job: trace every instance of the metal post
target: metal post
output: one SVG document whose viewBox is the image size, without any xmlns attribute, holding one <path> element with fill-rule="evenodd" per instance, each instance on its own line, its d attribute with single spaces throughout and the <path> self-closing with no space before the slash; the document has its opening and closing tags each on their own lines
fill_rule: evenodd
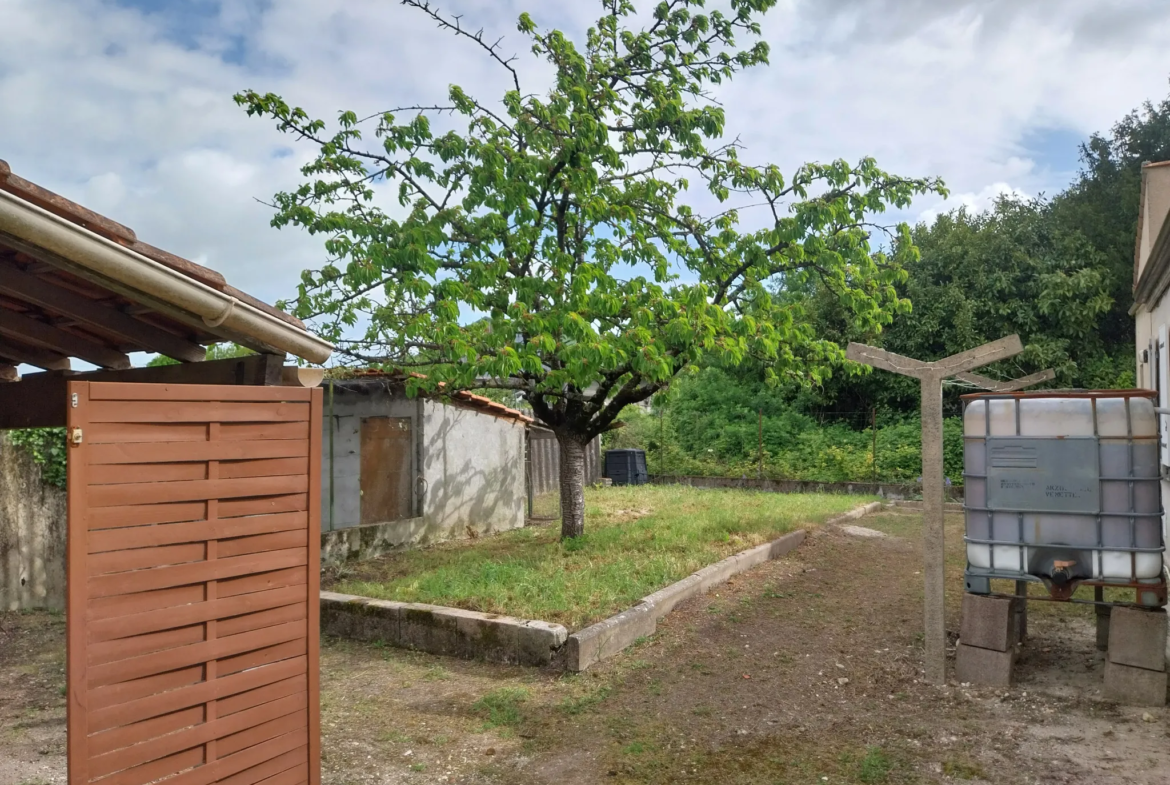
<svg viewBox="0 0 1170 785">
<path fill-rule="evenodd" d="M 762 480 L 763 468 L 763 448 L 762 425 L 762 407 L 758 411 L 758 478 Z"/>
<path fill-rule="evenodd" d="M 876 426 L 876 404 L 871 410 L 872 452 L 872 467 L 873 481 L 876 485 L 878 482 L 878 472 L 876 454 L 877 441 Z"/>
</svg>

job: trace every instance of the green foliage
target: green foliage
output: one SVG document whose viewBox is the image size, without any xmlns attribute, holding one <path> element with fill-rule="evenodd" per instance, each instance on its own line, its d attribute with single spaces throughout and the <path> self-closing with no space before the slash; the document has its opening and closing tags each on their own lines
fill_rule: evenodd
<svg viewBox="0 0 1170 785">
<path fill-rule="evenodd" d="M 67 446 L 65 428 L 34 428 L 8 431 L 7 436 L 9 443 L 25 451 L 41 469 L 43 481 L 58 488 L 65 488 L 67 481 Z"/>
<path fill-rule="evenodd" d="M 256 354 L 254 351 L 233 343 L 227 342 L 212 345 L 208 347 L 205 360 L 216 360 L 243 357 Z M 147 363 L 148 367 L 155 367 L 179 364 L 179 361 L 163 355 L 158 355 Z"/>
<path fill-rule="evenodd" d="M 703 0 L 659 1 L 643 28 L 631 0 L 606 0 L 582 50 L 560 30 L 542 28 L 526 13 L 517 23 L 534 56 L 551 66 L 552 86 L 544 96 L 522 89 L 522 73 L 482 37 L 470 34 L 420 0 L 404 0 L 505 68 L 512 86 L 499 101 L 476 98 L 454 84 L 443 106 L 394 108 L 360 120 L 355 112 L 343 111 L 332 126 L 273 94 L 243 91 L 235 99 L 249 114 L 270 118 L 280 130 L 316 146 L 319 155 L 303 168 L 304 184 L 274 197 L 276 227 L 296 226 L 323 238 L 331 263 L 303 273 L 293 311 L 339 346 L 339 354 L 355 362 L 407 368 L 426 365 L 427 377 L 409 382 L 416 389 L 501 388 L 523 392 L 535 414 L 562 437 L 584 442 L 605 430 L 623 409 L 666 388 L 680 372 L 707 359 L 730 366 L 754 358 L 771 378 L 816 383 L 844 353 L 813 328 L 801 297 L 773 297 L 773 291 L 803 291 L 814 283 L 834 292 L 846 321 L 857 330 L 876 331 L 908 307 L 895 288 L 916 256 L 908 226 L 880 227 L 871 222 L 889 207 L 906 208 L 917 194 L 943 191 L 941 181 L 888 175 L 871 159 L 806 164 L 786 178 L 775 165 L 747 163 L 737 143 L 724 140 L 725 112 L 708 94 L 741 71 L 768 63 L 768 45 L 760 39 L 760 19 L 777 0 L 733 0 L 722 10 L 705 11 Z M 871 234 L 885 230 L 893 240 L 887 253 L 871 245 Z M 398 197 L 395 209 L 383 211 L 377 197 L 388 190 Z"/>
<path fill-rule="evenodd" d="M 486 721 L 485 726 L 489 728 L 500 727 L 514 727 L 520 724 L 522 718 L 520 710 L 520 705 L 529 699 L 529 691 L 521 687 L 504 687 L 488 693 L 483 696 L 472 705 L 472 711 L 484 717 Z"/>
<path fill-rule="evenodd" d="M 845 422 L 823 422 L 799 410 L 761 382 L 753 384 L 717 368 L 709 368 L 677 383 L 668 405 L 651 414 L 633 406 L 621 415 L 625 426 L 606 435 L 605 448 L 645 448 L 650 474 L 750 477 L 757 476 L 761 411 L 763 415 L 763 475 L 769 478 L 832 482 L 869 481 L 874 479 L 872 430 L 858 429 Z M 885 413 L 877 430 L 877 480 L 885 482 L 915 483 L 921 475 L 921 427 L 917 416 Z M 962 424 L 960 418 L 948 418 L 944 423 L 944 473 L 953 484 L 962 484 Z"/>
<path fill-rule="evenodd" d="M 880 747 L 872 746 L 867 748 L 865 756 L 861 760 L 858 767 L 858 778 L 860 782 L 868 784 L 886 782 L 892 769 L 892 762 Z"/>
</svg>

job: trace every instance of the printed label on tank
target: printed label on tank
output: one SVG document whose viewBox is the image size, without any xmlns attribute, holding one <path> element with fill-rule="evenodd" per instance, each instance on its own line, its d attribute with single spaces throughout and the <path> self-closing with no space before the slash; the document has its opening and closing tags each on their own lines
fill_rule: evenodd
<svg viewBox="0 0 1170 785">
<path fill-rule="evenodd" d="M 988 437 L 987 442 L 987 498 L 990 509 L 1014 511 L 1097 512 L 1100 504 L 1100 486 L 1098 464 L 1098 441 L 1093 437 L 1056 439 L 1005 437 Z"/>
</svg>

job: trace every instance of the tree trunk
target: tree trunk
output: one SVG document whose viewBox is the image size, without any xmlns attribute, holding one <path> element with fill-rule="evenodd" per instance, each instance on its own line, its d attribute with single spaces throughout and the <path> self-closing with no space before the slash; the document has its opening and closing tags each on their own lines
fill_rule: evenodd
<svg viewBox="0 0 1170 785">
<path fill-rule="evenodd" d="M 557 435 L 560 450 L 559 471 L 562 523 L 562 539 L 577 537 L 584 533 L 584 515 L 585 445 L 570 436 Z"/>
</svg>

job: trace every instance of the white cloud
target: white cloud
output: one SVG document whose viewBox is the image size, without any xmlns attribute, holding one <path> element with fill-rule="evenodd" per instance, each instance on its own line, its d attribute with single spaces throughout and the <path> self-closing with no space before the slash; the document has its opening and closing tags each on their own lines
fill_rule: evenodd
<svg viewBox="0 0 1170 785">
<path fill-rule="evenodd" d="M 300 269 L 320 263 L 324 256 L 319 239 L 269 227 L 270 210 L 258 201 L 298 182 L 298 167 L 312 151 L 277 133 L 267 121 L 247 118 L 230 97 L 242 87 L 273 91 L 329 120 L 342 108 L 371 112 L 402 103 L 442 101 L 453 81 L 486 98 L 500 95 L 510 79 L 468 41 L 457 41 L 416 11 L 385 0 L 288 0 L 267 4 L 228 2 L 186 40 L 176 40 L 173 17 L 120 6 L 111 0 L 0 0 L 5 32 L 0 54 L 0 155 L 20 174 L 132 226 L 144 240 L 219 269 L 235 284 L 269 301 L 292 294 Z M 913 220 L 962 203 L 979 209 L 998 193 L 1054 193 L 1066 175 L 1038 163 L 1023 142 L 1041 128 L 1086 134 L 1106 127 L 1145 99 L 1163 97 L 1170 68 L 1170 4 L 1151 0 L 784 0 L 764 24 L 773 66 L 751 72 L 720 92 L 732 134 L 741 135 L 752 161 L 774 161 L 790 172 L 805 160 L 875 156 L 881 166 L 903 175 L 941 175 L 956 195 L 944 204 L 927 198 L 897 218 Z M 545 2 L 448 0 L 443 10 L 464 14 L 464 25 L 504 39 L 503 52 L 514 53 L 537 88 L 548 80 L 548 67 L 532 61 L 513 22 L 528 7 L 539 23 L 566 26 L 578 41 L 600 5 L 582 0 Z"/>
</svg>

